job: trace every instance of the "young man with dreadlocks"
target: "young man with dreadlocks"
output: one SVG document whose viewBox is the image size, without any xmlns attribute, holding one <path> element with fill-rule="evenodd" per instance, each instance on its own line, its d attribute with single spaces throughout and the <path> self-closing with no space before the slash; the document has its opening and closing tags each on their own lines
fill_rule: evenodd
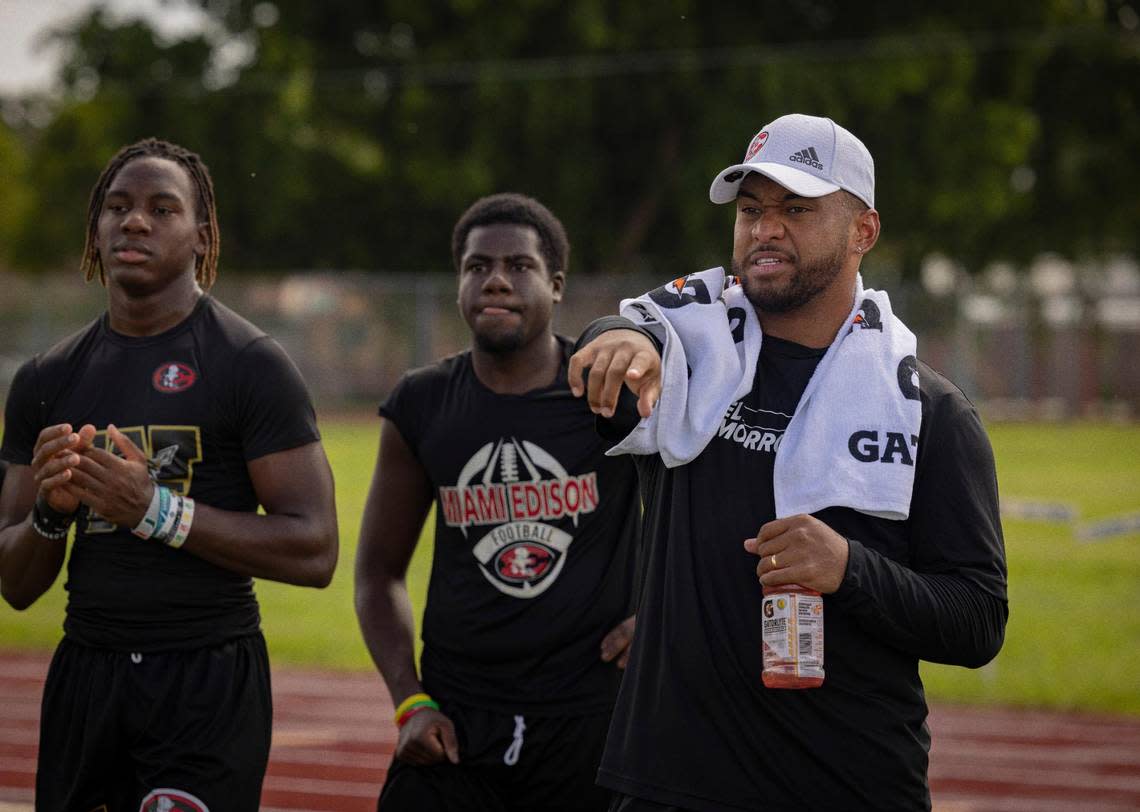
<svg viewBox="0 0 1140 812">
<path fill-rule="evenodd" d="M 568 389 L 567 374 L 571 342 L 552 331 L 553 310 L 563 291 L 570 247 L 563 226 L 543 204 L 519 194 L 499 194 L 475 201 L 453 229 L 452 254 L 458 274 L 458 305 L 473 337 L 471 349 L 408 373 L 382 406 L 378 462 L 364 512 L 356 563 L 356 605 L 363 636 L 397 707 L 398 743 L 378 807 L 386 812 L 419 812 L 536 810 L 574 812 L 606 809 L 608 796 L 595 785 L 596 771 L 633 628 L 631 612 L 634 551 L 641 521 L 635 469 L 630 459 L 607 457 L 591 411 Z M 417 673 L 405 574 L 433 501 L 437 503 L 434 555 L 423 625 L 422 679 Z"/>
<path fill-rule="evenodd" d="M 298 371 L 277 343 L 206 293 L 218 272 L 219 236 L 211 178 L 197 154 L 150 138 L 121 150 L 104 170 L 91 195 L 83 269 L 88 280 L 98 277 L 108 291 L 108 309 L 88 327 L 25 363 L 13 379 L 6 407 L 1 457 L 11 463 L 0 502 L 0 591 L 11 606 L 25 609 L 51 586 L 63 565 L 70 528 L 76 527 L 66 586 L 69 593 L 64 632 L 45 684 L 36 790 L 37 810 L 257 810 L 270 744 L 271 706 L 268 664 L 252 577 L 322 588 L 330 582 L 338 551 L 332 475 L 319 439 L 313 407 Z"/>
</svg>

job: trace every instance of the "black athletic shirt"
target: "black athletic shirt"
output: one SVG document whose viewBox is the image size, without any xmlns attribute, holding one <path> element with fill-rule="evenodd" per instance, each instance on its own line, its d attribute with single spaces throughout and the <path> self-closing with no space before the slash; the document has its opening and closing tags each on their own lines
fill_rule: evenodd
<svg viewBox="0 0 1140 812">
<path fill-rule="evenodd" d="M 494 394 L 474 373 L 469 350 L 407 374 L 379 411 L 399 429 L 433 485 L 436 501 L 434 556 L 423 623 L 422 677 L 426 691 L 449 700 L 500 712 L 556 715 L 610 710 L 622 672 L 599 658 L 603 636 L 631 613 L 634 559 L 641 519 L 636 470 L 630 458 L 603 456 L 607 444 L 594 431 L 594 417 L 582 399 L 571 396 L 566 378 L 570 341 L 559 338 L 564 358 L 554 385 L 521 395 Z"/>
<path fill-rule="evenodd" d="M 839 592 L 825 597 L 825 682 L 819 689 L 769 690 L 762 685 L 761 587 L 755 573 L 757 558 L 743 549 L 742 542 L 774 518 L 773 453 L 823 352 L 768 336 L 764 338 L 752 392 L 730 407 L 716 436 L 694 462 L 667 470 L 657 456 L 637 457 L 645 504 L 647 570 L 631 661 L 615 709 L 598 783 L 626 794 L 697 810 L 780 810 L 929 809 L 927 709 L 918 669 L 918 659 L 972 666 L 988 662 L 1000 647 L 1006 616 L 1006 575 L 992 451 L 976 412 L 957 388 L 920 362 L 922 422 L 910 519 L 902 522 L 882 519 L 836 507 L 814 514 L 850 540 L 849 566 Z M 612 318 L 593 324 L 579 340 L 582 345 L 615 322 Z"/>
<path fill-rule="evenodd" d="M 233 511 L 257 511 L 258 502 L 245 464 L 252 459 L 319 440 L 314 411 L 300 374 L 279 345 L 247 321 L 209 296 L 203 296 L 187 319 L 159 336 L 129 338 L 110 329 L 106 315 L 20 367 L 9 390 L 1 456 L 12 463 L 29 465 L 40 429 L 56 423 L 93 424 L 99 431 L 96 444 L 107 447 L 106 425 L 113 423 L 150 457 L 163 460 L 158 481 L 208 506 Z M 66 636 L 82 644 L 131 651 L 159 651 L 212 645 L 259 629 L 259 614 L 251 579 L 221 568 L 187 552 L 135 537 L 129 529 L 112 525 L 82 508 L 68 565 Z"/>
</svg>

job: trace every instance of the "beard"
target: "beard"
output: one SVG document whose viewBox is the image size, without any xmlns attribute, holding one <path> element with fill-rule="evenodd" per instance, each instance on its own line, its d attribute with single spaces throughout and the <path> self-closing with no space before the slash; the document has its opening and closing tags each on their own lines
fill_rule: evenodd
<svg viewBox="0 0 1140 812">
<path fill-rule="evenodd" d="M 764 245 L 754 250 L 749 256 L 760 251 L 782 252 L 796 269 L 791 279 L 781 287 L 774 286 L 770 281 L 756 278 L 747 274 L 747 257 L 742 261 L 732 258 L 732 271 L 740 280 L 746 296 L 757 311 L 773 313 L 787 313 L 801 308 L 830 286 L 840 273 L 845 255 L 845 246 L 837 246 L 833 252 L 816 260 L 801 262 L 797 256 L 772 246 Z"/>
<path fill-rule="evenodd" d="M 527 338 L 525 324 L 519 324 L 512 327 L 497 326 L 480 328 L 472 323 L 471 331 L 474 344 L 482 351 L 492 355 L 507 355 L 520 349 L 526 344 Z"/>
<path fill-rule="evenodd" d="M 521 332 L 489 334 L 485 333 L 473 333 L 474 342 L 479 349 L 489 354 L 496 355 L 503 355 L 512 353 L 522 347 L 524 343 L 524 338 Z"/>
</svg>

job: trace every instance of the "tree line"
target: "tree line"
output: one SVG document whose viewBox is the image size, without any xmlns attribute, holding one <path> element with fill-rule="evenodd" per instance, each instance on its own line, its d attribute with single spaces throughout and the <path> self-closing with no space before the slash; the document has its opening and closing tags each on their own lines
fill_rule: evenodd
<svg viewBox="0 0 1140 812">
<path fill-rule="evenodd" d="M 52 34 L 66 55 L 53 93 L 3 100 L 0 110 L 0 177 L 5 181 L 0 218 L 0 268 L 30 272 L 66 267 L 80 255 L 87 194 L 102 166 L 120 145 L 148 136 L 168 138 L 198 151 L 212 168 L 218 195 L 224 273 L 302 269 L 448 270 L 450 226 L 473 198 L 497 191 L 514 190 L 541 198 L 565 221 L 573 242 L 573 273 L 636 271 L 675 276 L 728 261 L 732 213 L 707 201 L 707 188 L 718 169 L 737 160 L 760 125 L 789 111 L 829 115 L 861 137 L 875 156 L 883 237 L 871 260 L 904 276 L 915 273 L 923 256 L 937 250 L 976 270 L 993 259 L 1020 263 L 1046 249 L 1079 260 L 1140 248 L 1140 27 L 1136 10 L 1124 0 L 1015 0 L 985 4 L 846 3 L 839 0 L 790 0 L 781 4 L 527 0 L 511 4 L 480 0 L 387 0 L 383 3 L 224 0 L 197 0 L 208 24 L 188 37 L 168 42 L 144 20 L 122 20 L 96 9 Z"/>
</svg>

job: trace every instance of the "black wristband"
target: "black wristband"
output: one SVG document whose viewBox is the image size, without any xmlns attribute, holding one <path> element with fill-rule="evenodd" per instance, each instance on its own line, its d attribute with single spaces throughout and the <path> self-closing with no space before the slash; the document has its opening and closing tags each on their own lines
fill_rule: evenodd
<svg viewBox="0 0 1140 812">
<path fill-rule="evenodd" d="M 67 513 L 53 509 L 41 493 L 36 500 L 36 508 L 44 519 L 53 524 L 65 524 L 69 525 L 76 519 L 76 512 Z"/>
<path fill-rule="evenodd" d="M 76 513 L 66 513 L 56 510 L 49 505 L 42 495 L 38 495 L 32 513 L 32 526 L 34 531 L 45 538 L 52 540 L 61 540 L 66 539 L 72 523 L 75 521 Z"/>
</svg>

